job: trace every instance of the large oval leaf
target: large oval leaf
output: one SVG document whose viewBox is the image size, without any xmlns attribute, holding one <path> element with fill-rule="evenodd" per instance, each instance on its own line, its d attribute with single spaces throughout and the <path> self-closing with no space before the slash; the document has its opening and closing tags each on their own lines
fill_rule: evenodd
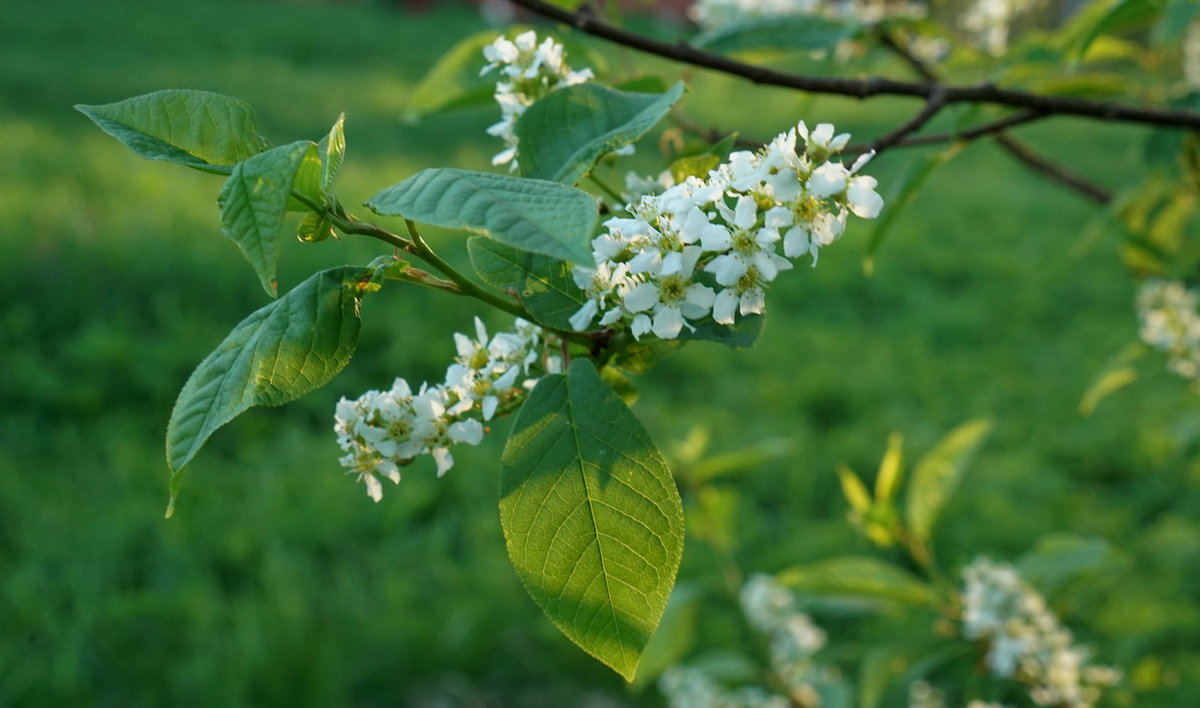
<svg viewBox="0 0 1200 708">
<path fill-rule="evenodd" d="M 263 152 L 236 165 L 217 198 L 224 234 L 236 244 L 256 271 L 265 290 L 273 297 L 277 293 L 276 271 L 279 243 L 278 235 L 286 213 L 293 186 L 302 171 L 307 178 L 301 190 L 312 199 L 311 189 L 319 189 L 321 164 L 314 144 L 307 141 L 299 141 Z"/>
<path fill-rule="evenodd" d="M 500 512 L 509 555 L 526 589 L 552 622 L 580 647 L 631 681 L 635 674 L 640 654 L 661 619 L 677 573 L 683 546 L 682 503 L 665 461 L 637 419 L 600 378 L 589 360 L 574 360 L 566 374 L 547 377 L 538 384 L 518 414 L 503 454 Z"/>
<path fill-rule="evenodd" d="M 483 280 L 494 287 L 515 294 L 528 311 L 540 324 L 563 330 L 571 330 L 569 319 L 586 303 L 586 296 L 574 282 L 567 264 L 551 257 L 519 250 L 487 238 L 473 237 L 468 242 L 468 251 L 473 267 Z"/>
<path fill-rule="evenodd" d="M 102 129 L 143 158 L 168 161 L 205 171 L 228 175 L 231 166 L 261 152 L 267 143 L 256 131 L 254 111 L 247 103 L 224 95 L 202 91 L 177 89 L 159 91 L 110 104 L 74 106 Z"/>
<path fill-rule="evenodd" d="M 167 459 L 172 471 L 170 516 L 184 469 L 214 431 L 254 405 L 278 406 L 298 398 L 324 385 L 347 364 L 355 347 L 360 327 L 359 304 L 369 269 L 345 266 L 316 273 L 284 296 L 253 313 L 235 327 L 227 337 L 191 374 L 175 404 L 167 430 Z"/>
<path fill-rule="evenodd" d="M 594 198 L 580 190 L 555 182 L 449 168 L 425 169 L 404 181 L 380 191 L 366 205 L 378 214 L 398 216 L 441 227 L 463 229 L 489 236 L 518 249 L 588 265 L 593 265 L 590 243 L 597 220 L 597 210 Z"/>
<path fill-rule="evenodd" d="M 574 184 L 584 177 L 602 156 L 632 143 L 644 135 L 665 116 L 682 95 L 684 87 L 680 81 L 664 94 L 625 93 L 591 82 L 558 89 L 531 105 L 520 118 L 515 127 L 518 143 L 518 157 L 521 174 L 530 177 Z"/>
</svg>

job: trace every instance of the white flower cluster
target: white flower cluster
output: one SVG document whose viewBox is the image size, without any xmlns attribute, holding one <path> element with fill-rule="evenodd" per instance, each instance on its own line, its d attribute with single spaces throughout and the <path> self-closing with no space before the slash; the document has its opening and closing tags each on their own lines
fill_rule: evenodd
<svg viewBox="0 0 1200 708">
<path fill-rule="evenodd" d="M 1140 338 L 1147 344 L 1167 353 L 1169 367 L 1180 376 L 1195 380 L 1200 378 L 1200 315 L 1197 310 L 1200 299 L 1200 293 L 1181 282 L 1161 279 L 1149 279 L 1142 284 L 1137 297 L 1137 306 Z"/>
<path fill-rule="evenodd" d="M 411 464 L 419 455 L 428 454 L 434 459 L 439 477 L 454 465 L 449 447 L 455 443 L 479 444 L 485 431 L 481 420 L 468 415 L 479 415 L 484 422 L 491 419 L 502 405 L 516 400 L 535 384 L 540 375 L 560 372 L 562 358 L 544 353 L 548 338 L 541 328 L 518 318 L 513 332 L 500 332 L 489 339 L 483 323 L 476 317 L 474 339 L 458 332 L 454 336 L 457 355 L 447 370 L 444 383 L 432 386 L 423 383 L 415 393 L 404 378 L 397 378 L 389 391 L 369 391 L 353 401 L 342 397 L 336 408 L 334 429 L 344 456 L 339 460 L 347 472 L 366 484 L 368 495 L 378 503 L 382 495 L 381 478 L 399 483 L 401 467 Z"/>
<path fill-rule="evenodd" d="M 945 692 L 933 686 L 925 680 L 916 680 L 909 685 L 908 698 L 908 708 L 946 708 L 948 704 L 946 699 Z M 1010 708 L 1004 704 L 973 699 L 965 703 L 965 708 Z"/>
<path fill-rule="evenodd" d="M 795 594 L 770 575 L 756 574 L 748 579 L 741 589 L 739 600 L 743 611 L 750 625 L 769 639 L 769 652 L 772 668 L 794 697 L 813 697 L 817 695 L 816 686 L 829 683 L 838 679 L 831 669 L 816 664 L 811 657 L 827 643 L 827 635 L 808 615 L 796 609 L 797 601 Z"/>
<path fill-rule="evenodd" d="M 1182 67 L 1187 84 L 1193 90 L 1200 88 L 1200 21 L 1194 20 L 1189 23 L 1183 40 L 1182 49 L 1183 58 Z"/>
<path fill-rule="evenodd" d="M 1016 17 L 1032 8 L 1033 0 L 977 0 L 959 17 L 959 25 L 968 34 L 968 42 L 994 56 L 1001 56 L 1007 48 L 1011 23 Z"/>
<path fill-rule="evenodd" d="M 734 151 L 727 161 L 709 172 L 707 178 L 691 177 L 625 207 L 630 215 L 605 221 L 606 232 L 592 240 L 594 268 L 575 266 L 573 278 L 589 299 L 569 320 L 576 331 L 586 330 L 598 316 L 600 327 L 628 326 L 636 338 L 651 332 L 663 339 L 676 339 L 684 328 L 694 329 L 692 322 L 711 317 L 717 325 L 734 325 L 738 315 L 762 314 L 766 287 L 782 271 L 793 268 L 791 259 L 811 254 L 815 266 L 818 249 L 833 242 L 843 233 L 849 212 L 864 218 L 876 218 L 883 205 L 874 177 L 857 174 L 873 154 L 863 154 L 849 168 L 831 159 L 847 145 L 849 134 L 836 135 L 832 124 L 819 124 L 810 131 L 802 120 L 797 127 L 781 134 L 758 152 Z M 804 139 L 804 148 L 797 152 L 797 138 Z"/>
<path fill-rule="evenodd" d="M 924 2 L 904 0 L 699 0 L 689 8 L 689 16 L 704 28 L 711 29 L 737 21 L 752 18 L 817 15 L 874 24 L 885 18 L 899 18 L 922 19 L 928 14 L 928 7 Z"/>
<path fill-rule="evenodd" d="M 666 697 L 669 708 L 790 708 L 791 704 L 785 697 L 770 693 L 758 686 L 749 686 L 731 690 L 725 689 L 700 668 L 675 666 L 666 670 L 658 681 L 659 688 Z"/>
<path fill-rule="evenodd" d="M 492 165 L 510 164 L 510 170 L 517 170 L 516 156 L 518 139 L 515 133 L 516 122 L 530 105 L 555 89 L 586 82 L 594 77 L 591 69 L 572 70 L 564 61 L 565 50 L 562 45 L 547 37 L 539 45 L 536 33 L 531 30 L 517 36 L 511 41 L 502 36 L 483 48 L 484 58 L 489 62 L 481 71 L 481 75 L 498 68 L 500 74 L 494 96 L 501 109 L 502 119 L 487 129 L 487 133 L 505 140 L 506 148 L 493 157 Z"/>
<path fill-rule="evenodd" d="M 1025 582 L 1011 566 L 992 562 L 985 558 L 978 558 L 963 570 L 965 589 L 962 595 L 963 609 L 963 636 L 972 640 L 984 640 L 988 645 L 986 664 L 996 676 L 1016 678 L 1027 686 L 1030 696 L 1036 704 L 1069 708 L 1089 708 L 1099 700 L 1103 688 L 1112 686 L 1121 679 L 1119 672 L 1111 667 L 1087 664 L 1088 650 L 1073 646 L 1071 632 L 1060 626 L 1056 616 L 1047 608 L 1044 598 Z"/>
<path fill-rule="evenodd" d="M 739 603 L 750 626 L 769 639 L 769 651 L 772 671 L 786 689 L 787 697 L 772 693 L 759 686 L 744 686 L 734 690 L 724 688 L 702 669 L 695 667 L 673 667 L 664 673 L 659 682 L 659 688 L 667 697 L 670 708 L 786 708 L 792 705 L 821 705 L 822 689 L 845 688 L 844 680 L 832 669 L 813 662 L 813 654 L 825 646 L 827 637 L 824 631 L 814 624 L 808 615 L 798 611 L 796 595 L 770 575 L 758 574 L 751 577 L 743 586 L 739 595 Z"/>
</svg>

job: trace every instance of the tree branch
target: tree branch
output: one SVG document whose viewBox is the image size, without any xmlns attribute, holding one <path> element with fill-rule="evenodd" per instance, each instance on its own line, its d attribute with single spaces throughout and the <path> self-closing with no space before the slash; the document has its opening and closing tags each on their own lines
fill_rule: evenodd
<svg viewBox="0 0 1200 708">
<path fill-rule="evenodd" d="M 883 95 L 906 96 L 928 100 L 939 86 L 934 83 L 903 82 L 881 77 L 857 78 L 817 77 L 788 73 L 744 63 L 682 43 L 672 44 L 619 28 L 583 13 L 568 11 L 541 0 L 508 0 L 537 14 L 572 26 L 582 31 L 628 47 L 676 61 L 744 78 L 759 84 L 779 86 L 815 93 L 839 95 L 862 99 Z M 985 82 L 977 86 L 941 86 L 945 103 L 987 103 L 1035 110 L 1048 115 L 1055 114 L 1072 115 L 1108 121 L 1167 126 L 1200 130 L 1200 112 L 1044 95 L 1000 88 Z"/>
<path fill-rule="evenodd" d="M 1010 124 L 998 129 L 992 130 L 999 145 L 1016 158 L 1030 168 L 1078 192 L 1084 196 L 1100 204 L 1106 204 L 1111 201 L 1112 195 L 1110 191 L 1061 165 L 1039 154 L 1028 145 L 1020 141 L 1004 131 L 1014 126 Z M 935 70 L 898 41 L 887 31 L 877 29 L 876 36 L 880 43 L 904 61 L 922 78 L 931 82 L 938 82 L 940 78 Z M 1016 115 L 1027 117 L 1022 122 L 1027 122 L 1045 117 L 1046 113 L 1032 111 Z"/>
<path fill-rule="evenodd" d="M 1109 190 L 1094 183 L 1080 175 L 1064 167 L 1041 156 L 1024 143 L 1011 135 L 1001 133 L 996 135 L 996 141 L 1006 149 L 1009 153 L 1029 167 L 1072 188 L 1098 204 L 1109 204 L 1114 196 Z"/>
<path fill-rule="evenodd" d="M 936 90 L 931 95 L 922 110 L 911 119 L 891 132 L 876 139 L 862 152 L 873 151 L 877 153 L 896 145 L 912 133 L 917 131 L 932 119 L 945 105 L 944 91 Z"/>
</svg>

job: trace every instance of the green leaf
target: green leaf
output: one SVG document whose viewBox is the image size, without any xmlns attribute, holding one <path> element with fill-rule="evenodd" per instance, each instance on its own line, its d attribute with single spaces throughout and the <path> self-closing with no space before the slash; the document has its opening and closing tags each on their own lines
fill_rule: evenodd
<svg viewBox="0 0 1200 708">
<path fill-rule="evenodd" d="M 366 205 L 378 214 L 398 216 L 441 227 L 463 229 L 485 235 L 518 249 L 587 265 L 594 264 L 590 243 L 597 220 L 597 208 L 594 198 L 585 192 L 556 182 L 447 168 L 424 170 L 404 181 L 380 191 Z"/>
<path fill-rule="evenodd" d="M 632 687 L 639 692 L 653 683 L 666 669 L 682 661 L 695 645 L 703 594 L 699 587 L 680 582 L 672 593 L 658 630 L 645 648 Z"/>
<path fill-rule="evenodd" d="M 848 467 L 844 465 L 838 465 L 836 471 L 844 497 L 853 510 L 861 513 L 867 511 L 872 505 L 872 499 L 868 490 L 859 477 Z"/>
<path fill-rule="evenodd" d="M 209 172 L 228 174 L 232 166 L 262 151 L 266 146 L 265 140 L 257 134 L 253 109 L 242 101 L 215 93 L 191 90 L 164 90 L 105 105 L 80 105 L 74 106 L 103 130 L 140 156 L 151 160 L 164 160 Z"/>
<path fill-rule="evenodd" d="M 322 205 L 329 201 L 325 198 L 326 192 L 323 182 L 324 167 L 322 163 L 320 145 L 309 144 L 313 147 L 304 153 L 296 169 L 291 188 L 296 193 L 304 197 L 309 202 Z M 294 196 L 290 196 L 287 203 L 287 211 L 307 213 L 312 213 L 311 207 Z"/>
<path fill-rule="evenodd" d="M 935 170 L 957 154 L 965 147 L 965 143 L 955 142 L 945 149 L 928 155 L 922 160 L 914 162 L 907 174 L 894 184 L 891 192 L 885 201 L 887 206 L 883 211 L 868 239 L 867 251 L 864 260 L 864 269 L 869 276 L 874 270 L 874 257 L 897 218 L 914 200 L 920 188 Z"/>
<path fill-rule="evenodd" d="M 1045 594 L 1053 594 L 1076 578 L 1119 570 L 1126 561 L 1108 542 L 1100 538 L 1063 534 L 1053 534 L 1039 538 L 1034 547 L 1017 561 L 1016 565 L 1022 577 Z M 1110 575 L 1120 576 L 1118 572 Z"/>
<path fill-rule="evenodd" d="M 1113 393 L 1136 381 L 1138 377 L 1137 371 L 1132 365 L 1106 370 L 1087 390 L 1079 403 L 1078 410 L 1081 415 L 1087 417 L 1092 415 L 1099 403 Z"/>
<path fill-rule="evenodd" d="M 676 577 L 683 546 L 682 503 L 665 461 L 638 420 L 600 378 L 590 361 L 576 358 L 565 375 L 547 376 L 537 385 L 517 415 L 502 457 L 500 514 L 509 555 L 524 586 L 552 622 L 572 641 L 631 682 L 635 674 L 640 654 L 659 623 Z"/>
<path fill-rule="evenodd" d="M 656 125 L 682 96 L 684 85 L 680 81 L 664 94 L 625 93 L 594 83 L 585 83 L 558 89 L 530 106 L 516 123 L 515 132 L 518 138 L 518 157 L 521 175 L 574 185 L 587 174 L 601 157 L 636 141 Z"/>
<path fill-rule="evenodd" d="M 901 474 L 903 457 L 903 436 L 898 433 L 894 433 L 889 436 L 887 450 L 878 471 L 875 483 L 875 498 L 878 503 L 885 504 L 891 500 L 898 486 Z"/>
<path fill-rule="evenodd" d="M 236 165 L 217 198 L 224 234 L 236 244 L 256 271 L 265 290 L 274 298 L 278 289 L 275 278 L 278 255 L 279 233 L 291 195 L 291 191 L 302 162 L 316 159 L 315 145 L 306 140 L 271 149 Z"/>
<path fill-rule="evenodd" d="M 1107 11 L 1097 17 L 1092 25 L 1083 29 L 1082 35 L 1072 49 L 1073 55 L 1076 59 L 1083 56 L 1091 44 L 1102 34 L 1114 34 L 1133 30 L 1148 24 L 1156 19 L 1166 6 L 1165 0 L 1116 0 L 1109 4 Z"/>
<path fill-rule="evenodd" d="M 855 36 L 860 31 L 856 25 L 815 15 L 803 15 L 788 17 L 760 17 L 743 19 L 724 24 L 697 37 L 693 44 L 709 51 L 721 53 L 763 49 L 808 51 L 833 49 L 841 42 Z"/>
<path fill-rule="evenodd" d="M 310 212 L 299 223 L 297 229 L 297 237 L 301 242 L 311 243 L 323 241 L 334 235 L 331 222 L 316 212 Z"/>
<path fill-rule="evenodd" d="M 468 251 L 472 265 L 483 280 L 497 289 L 514 294 L 539 323 L 556 329 L 571 330 L 569 319 L 586 303 L 586 296 L 575 284 L 568 267 L 563 261 L 543 255 L 522 251 L 493 240 L 481 237 L 472 237 L 468 242 Z"/>
<path fill-rule="evenodd" d="M 935 605 L 937 597 L 934 589 L 927 583 L 897 566 L 869 557 L 846 556 L 795 567 L 780 572 L 777 577 L 780 583 L 799 591 L 823 595 L 848 595 L 916 605 Z"/>
<path fill-rule="evenodd" d="M 717 155 L 712 153 L 705 153 L 678 159 L 671 163 L 669 170 L 676 183 L 681 183 L 691 176 L 706 178 L 709 172 L 721 162 L 721 158 Z"/>
<path fill-rule="evenodd" d="M 494 30 L 486 30 L 471 35 L 463 39 L 439 58 L 411 92 L 405 110 L 406 119 L 412 121 L 424 116 L 451 109 L 487 103 L 493 98 L 497 76 L 494 70 L 481 76 L 481 70 L 486 63 L 482 53 L 483 48 L 493 42 L 500 34 Z"/>
<path fill-rule="evenodd" d="M 711 319 L 707 319 L 693 324 L 695 331 L 689 330 L 685 327 L 678 336 L 678 340 L 702 340 L 719 342 L 733 348 L 748 348 L 753 346 L 761 336 L 765 323 L 765 315 L 753 315 L 739 316 L 732 326 L 720 325 Z"/>
<path fill-rule="evenodd" d="M 327 191 L 331 189 L 343 161 L 346 148 L 344 130 L 345 113 L 341 113 L 327 136 L 317 145 L 322 157 L 322 176 L 321 185 L 323 190 Z"/>
<path fill-rule="evenodd" d="M 942 508 L 957 488 L 967 464 L 990 430 L 991 422 L 983 419 L 966 423 L 956 428 L 940 440 L 935 447 L 916 464 L 907 497 L 907 521 L 910 532 L 921 542 L 928 541 L 937 518 Z"/>
<path fill-rule="evenodd" d="M 214 431 L 254 405 L 278 406 L 298 398 L 324 385 L 347 364 L 355 347 L 360 326 L 359 309 L 363 279 L 369 279 L 370 271 L 360 267 L 345 266 L 316 273 L 284 296 L 253 313 L 236 326 L 226 338 L 191 374 L 175 404 L 167 430 L 167 458 L 171 471 L 171 499 L 167 515 L 172 513 L 184 469 Z"/>
</svg>

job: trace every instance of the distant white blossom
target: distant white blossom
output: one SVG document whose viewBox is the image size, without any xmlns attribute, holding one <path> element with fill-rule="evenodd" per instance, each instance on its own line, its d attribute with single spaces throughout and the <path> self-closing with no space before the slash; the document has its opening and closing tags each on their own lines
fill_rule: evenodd
<svg viewBox="0 0 1200 708">
<path fill-rule="evenodd" d="M 572 327 L 581 331 L 593 325 L 627 327 L 636 338 L 650 334 L 672 340 L 706 319 L 723 326 L 735 325 L 739 317 L 764 313 L 765 291 L 781 272 L 793 269 L 792 259 L 810 255 L 815 263 L 819 249 L 835 241 L 843 232 L 849 215 L 875 219 L 884 205 L 874 178 L 859 173 L 872 154 L 859 157 L 849 168 L 835 159 L 850 139 L 848 134 L 837 134 L 831 124 L 820 124 L 810 130 L 802 120 L 796 127 L 780 135 L 757 152 L 737 151 L 703 178 L 692 176 L 676 184 L 668 172 L 651 179 L 627 178 L 627 192 L 640 198 L 624 207 L 627 214 L 604 222 L 605 232 L 592 241 L 594 267 L 574 266 L 573 277 L 588 299 L 571 318 Z"/>
<path fill-rule="evenodd" d="M 509 164 L 511 170 L 516 171 L 517 137 L 515 133 L 516 122 L 530 105 L 555 89 L 586 82 L 595 77 L 591 69 L 573 70 L 565 61 L 564 46 L 548 37 L 539 43 L 535 32 L 531 30 L 518 35 L 511 41 L 502 36 L 483 48 L 484 57 L 488 62 L 481 71 L 482 75 L 497 69 L 499 74 L 494 96 L 501 109 L 502 119 L 487 129 L 488 134 L 504 139 L 506 148 L 492 158 L 492 165 Z"/>
<path fill-rule="evenodd" d="M 1200 379 L 1200 314 L 1197 309 L 1200 302 L 1200 292 L 1179 281 L 1148 279 L 1141 286 L 1137 298 L 1140 337 L 1147 344 L 1168 354 L 1168 364 L 1173 371 L 1184 378 L 1195 380 Z"/>
<path fill-rule="evenodd" d="M 432 457 L 440 477 L 455 464 L 449 447 L 458 443 L 478 445 L 485 431 L 482 421 L 490 420 L 502 405 L 522 397 L 540 375 L 556 373 L 561 369 L 561 358 L 544 352 L 548 337 L 539 326 L 517 319 L 514 331 L 498 333 L 490 339 L 482 322 L 476 317 L 474 338 L 457 332 L 454 336 L 457 355 L 447 370 L 444 383 L 436 385 L 422 384 L 415 392 L 404 378 L 397 378 L 388 391 L 370 390 L 354 400 L 342 398 L 336 406 L 334 431 L 345 455 L 339 460 L 347 472 L 366 485 L 368 495 L 377 502 L 382 498 L 382 480 L 400 482 L 400 469 L 426 453 Z"/>
<path fill-rule="evenodd" d="M 1044 598 L 1025 582 L 1012 566 L 992 562 L 985 558 L 978 558 L 963 570 L 964 579 L 962 629 L 964 638 L 983 641 L 987 644 L 986 664 L 993 675 L 1017 679 L 1025 684 L 1033 701 L 1039 705 L 1073 708 L 1090 708 L 1098 701 L 1104 688 L 1114 685 L 1120 678 L 1119 672 L 1111 667 L 1088 664 L 1088 650 L 1073 645 L 1070 631 L 1060 626 L 1057 618 L 1047 607 Z"/>
<path fill-rule="evenodd" d="M 886 18 L 899 18 L 922 19 L 928 14 L 928 5 L 923 2 L 904 0 L 697 0 L 689 10 L 690 17 L 703 27 L 710 29 L 748 18 L 761 18 L 814 15 L 850 20 L 866 23 L 875 23 Z"/>
<path fill-rule="evenodd" d="M 909 685 L 908 696 L 908 708 L 947 708 L 946 699 L 943 691 L 934 687 L 925 680 L 916 680 Z"/>
<path fill-rule="evenodd" d="M 779 695 L 753 685 L 728 690 L 698 667 L 673 667 L 665 672 L 659 682 L 659 688 L 668 697 L 668 705 L 674 708 L 786 708 L 797 701 L 802 705 L 820 705 L 819 687 L 827 687 L 844 681 L 834 669 L 815 663 L 812 655 L 825 646 L 827 637 L 808 615 L 797 610 L 797 595 L 769 575 L 757 574 L 746 580 L 739 595 L 739 602 L 749 625 L 767 639 L 772 671 L 782 684 L 787 696 Z"/>
<path fill-rule="evenodd" d="M 1011 25 L 1014 19 L 1032 8 L 1034 0 L 975 0 L 959 18 L 959 25 L 966 32 L 968 39 L 973 45 L 994 56 L 1002 55 L 1007 49 Z"/>
</svg>

